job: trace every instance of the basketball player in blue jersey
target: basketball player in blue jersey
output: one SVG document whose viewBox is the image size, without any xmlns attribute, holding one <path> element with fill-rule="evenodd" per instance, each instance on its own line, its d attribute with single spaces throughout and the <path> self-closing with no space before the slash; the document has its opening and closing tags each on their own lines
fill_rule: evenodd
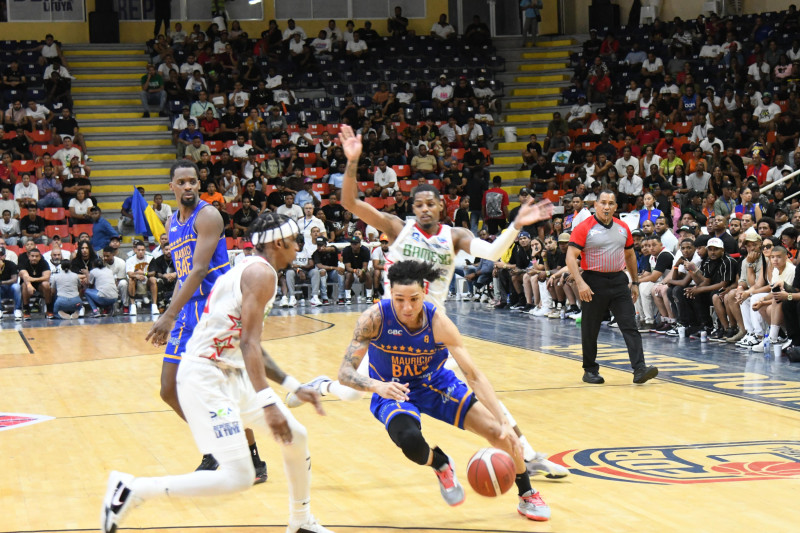
<svg viewBox="0 0 800 533">
<path fill-rule="evenodd" d="M 177 284 L 169 307 L 153 325 L 146 338 L 157 346 L 166 345 L 166 354 L 163 359 L 160 396 L 185 421 L 177 395 L 176 378 L 181 357 L 196 325 L 199 321 L 207 297 L 215 281 L 230 269 L 224 232 L 223 220 L 217 209 L 199 198 L 199 169 L 193 162 L 181 159 L 175 162 L 170 169 L 170 185 L 179 207 L 168 221 L 165 229 L 169 238 L 169 251 L 172 256 L 177 275 Z M 255 484 L 266 482 L 267 477 L 266 463 L 260 459 L 252 430 L 247 429 L 246 433 L 256 473 Z M 205 455 L 198 470 L 215 470 L 219 465 L 212 455 Z"/>
<path fill-rule="evenodd" d="M 342 125 L 339 138 L 348 161 L 342 191 L 342 205 L 366 223 L 376 228 L 387 236 L 390 244 L 386 267 L 390 267 L 393 262 L 409 259 L 434 261 L 439 269 L 439 277 L 427 287 L 426 299 L 437 306 L 444 312 L 444 304 L 455 269 L 455 257 L 461 250 L 475 257 L 498 260 L 514 242 L 521 228 L 527 225 L 549 219 L 552 215 L 552 205 L 547 201 L 538 203 L 530 202 L 521 206 L 515 221 L 492 243 L 475 238 L 469 230 L 444 226 L 440 223 L 443 206 L 438 190 L 430 185 L 420 185 L 412 191 L 412 203 L 415 220 L 404 221 L 391 213 L 381 212 L 358 198 L 356 171 L 362 148 L 361 135 L 355 135 L 350 126 Z M 501 407 L 523 445 L 524 455 L 530 476 L 542 474 L 549 478 L 562 478 L 570 474 L 567 469 L 549 460 L 544 453 L 535 451 L 525 437 L 511 414 L 501 403 Z M 348 402 L 360 399 L 361 395 L 337 382 L 321 376 L 310 383 L 324 395 L 331 393 Z M 287 404 L 290 408 L 302 404 L 290 395 L 287 399 Z M 458 369 L 454 359 L 450 358 L 446 367 L 452 370 Z M 391 291 L 386 287 L 385 296 Z"/>
<path fill-rule="evenodd" d="M 532 489 L 519 439 L 513 431 L 487 378 L 475 365 L 464 346 L 457 328 L 444 312 L 425 299 L 425 286 L 441 275 L 432 263 L 408 260 L 392 264 L 387 273 L 391 289 L 391 297 L 373 305 L 360 316 L 339 372 L 339 380 L 343 385 L 372 394 L 370 408 L 374 416 L 385 426 L 390 437 L 408 459 L 418 464 L 432 467 L 438 479 L 442 496 L 450 506 L 460 505 L 465 499 L 464 491 L 456 476 L 453 461 L 438 447 L 431 448 L 422 435 L 420 413 L 482 436 L 493 446 L 509 453 L 514 460 L 519 498 L 517 511 L 530 520 L 543 521 L 550 519 L 550 509 L 536 490 Z M 452 371 L 443 366 L 448 355 L 439 348 L 445 345 L 463 373 L 467 383 L 461 382 Z M 369 377 L 359 374 L 358 368 L 367 352 L 369 356 Z"/>
</svg>

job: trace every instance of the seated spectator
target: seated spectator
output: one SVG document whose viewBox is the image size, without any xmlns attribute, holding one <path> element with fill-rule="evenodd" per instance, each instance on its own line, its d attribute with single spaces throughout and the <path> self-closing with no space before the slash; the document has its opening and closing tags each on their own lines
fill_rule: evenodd
<svg viewBox="0 0 800 533">
<path fill-rule="evenodd" d="M 440 15 L 439 20 L 431 27 L 430 35 L 439 40 L 447 40 L 456 38 L 456 32 L 452 25 L 447 22 L 447 15 L 443 13 Z"/>
<path fill-rule="evenodd" d="M 207 203 L 212 204 L 216 201 L 223 205 L 225 204 L 225 199 L 221 193 L 217 191 L 216 183 L 210 181 L 207 185 L 207 192 L 200 195 L 200 198 Z"/>
<path fill-rule="evenodd" d="M 83 281 L 83 276 L 71 270 L 69 260 L 65 260 L 60 263 L 60 269 L 56 272 L 51 271 L 50 284 L 54 299 L 53 312 L 62 319 L 76 319 L 79 315 L 79 311 L 82 307 L 82 301 L 80 293 Z"/>
<path fill-rule="evenodd" d="M 22 312 L 22 303 L 17 264 L 10 259 L 7 255 L 7 251 L 4 245 L 0 245 L 0 299 L 13 299 L 14 303 L 14 316 L 16 321 L 21 321 L 23 317 Z M 2 318 L 2 308 L 0 308 L 0 318 Z"/>
<path fill-rule="evenodd" d="M 53 319 L 55 314 L 51 311 L 52 297 L 50 282 L 51 271 L 47 262 L 43 260 L 41 252 L 37 248 L 33 247 L 28 249 L 25 264 L 19 266 L 19 271 L 23 310 L 23 320 L 27 321 L 31 319 L 31 313 L 30 302 L 35 293 L 39 293 L 44 300 L 46 304 L 45 314 L 48 319 Z"/>
<path fill-rule="evenodd" d="M 190 118 L 186 122 L 186 128 L 181 131 L 176 139 L 177 157 L 180 159 L 186 156 L 190 157 L 195 162 L 199 162 L 199 154 L 203 151 L 211 152 L 204 143 L 203 134 L 196 127 L 195 120 Z M 189 151 L 192 153 L 187 154 L 187 150 L 190 146 L 194 146 L 194 150 Z M 194 143 L 195 138 L 200 142 Z M 207 150 L 201 150 L 203 146 Z"/>
<path fill-rule="evenodd" d="M 646 238 L 643 244 L 649 244 L 648 250 L 650 257 L 650 270 L 639 277 L 640 287 L 640 297 L 635 303 L 639 315 L 645 319 L 640 325 L 640 331 L 649 331 L 655 327 L 655 314 L 657 310 L 655 302 L 654 290 L 656 285 L 662 282 L 673 266 L 674 258 L 673 254 L 664 247 L 658 236 L 653 235 Z"/>
<path fill-rule="evenodd" d="M 86 192 L 82 189 L 78 189 L 75 197 L 70 200 L 68 206 L 70 224 L 82 224 L 91 222 L 91 218 L 89 214 L 89 210 L 94 207 L 92 200 L 86 196 Z"/>
<path fill-rule="evenodd" d="M 352 41 L 347 41 L 345 49 L 346 57 L 356 60 L 366 56 L 369 54 L 369 47 L 367 43 L 361 39 L 359 32 L 354 32 Z"/>
<path fill-rule="evenodd" d="M 15 200 L 21 208 L 29 208 L 36 209 L 38 201 L 38 189 L 36 185 L 31 182 L 31 177 L 29 173 L 23 173 L 21 177 L 21 181 L 15 185 L 14 194 L 14 198 Z"/>
<path fill-rule="evenodd" d="M 328 33 L 324 29 L 319 32 L 317 37 L 311 42 L 310 46 L 313 52 L 315 59 L 320 60 L 333 60 L 333 42 Z M 337 41 L 338 45 L 338 38 L 334 37 Z"/>
<path fill-rule="evenodd" d="M 0 188 L 0 212 L 7 210 L 10 211 L 12 218 L 19 218 L 21 213 L 19 205 L 11 196 L 11 187 L 7 185 L 2 185 Z"/>
<path fill-rule="evenodd" d="M 284 194 L 284 204 L 276 208 L 277 213 L 290 217 L 296 221 L 303 217 L 304 213 L 302 208 L 294 203 L 294 199 L 295 197 L 293 193 Z"/>
<path fill-rule="evenodd" d="M 393 194 L 397 187 L 397 182 L 398 180 L 396 172 L 389 166 L 388 166 L 386 158 L 380 158 L 378 161 L 378 167 L 373 176 L 374 181 L 373 194 L 380 197 L 387 198 Z"/>
<path fill-rule="evenodd" d="M 779 338 L 779 332 L 784 323 L 782 301 L 788 300 L 788 295 L 784 287 L 788 288 L 792 286 L 795 278 L 795 266 L 788 258 L 787 250 L 783 246 L 774 245 L 770 254 L 768 267 L 762 270 L 765 291 L 751 297 L 753 299 L 752 310 L 759 313 L 763 321 L 769 328 L 766 334 L 770 344 L 775 346 L 778 356 L 781 351 L 781 345 L 784 340 Z M 764 353 L 765 343 L 760 343 L 752 346 L 750 350 Z"/>
<path fill-rule="evenodd" d="M 295 198 L 296 204 L 303 208 L 310 203 L 313 206 L 321 201 L 321 197 L 320 194 L 312 189 L 314 179 L 311 177 L 305 177 L 303 184 L 303 189 L 298 192 Z"/>
<path fill-rule="evenodd" d="M 259 210 L 253 205 L 249 196 L 242 196 L 242 207 L 233 214 L 233 237 L 242 237 L 246 236 L 248 227 L 259 214 Z"/>
<path fill-rule="evenodd" d="M 369 249 L 361 244 L 361 238 L 357 236 L 353 236 L 350 240 L 350 246 L 346 247 L 342 252 L 342 262 L 345 268 L 345 304 L 349 305 L 353 303 L 352 294 L 352 286 L 356 280 L 364 285 L 366 293 L 366 302 L 372 302 L 372 278 L 368 273 L 368 267 L 370 260 L 370 254 Z M 356 303 L 358 303 L 358 297 L 356 297 Z"/>
<path fill-rule="evenodd" d="M 419 155 L 413 157 L 410 164 L 412 175 L 412 179 L 418 179 L 422 178 L 434 180 L 437 180 L 439 176 L 436 172 L 438 168 L 438 163 L 433 155 L 428 153 L 427 147 L 423 144 L 419 146 Z"/>
<path fill-rule="evenodd" d="M 23 108 L 21 100 L 16 99 L 10 107 L 5 112 L 4 117 L 7 131 L 14 130 L 18 128 L 26 129 L 30 127 L 30 122 L 28 119 L 26 108 Z M 3 85 L 7 87 L 12 86 L 13 88 L 14 81 L 8 81 L 8 68 L 3 76 Z M 13 66 L 16 62 L 12 62 Z"/>
<path fill-rule="evenodd" d="M 21 233 L 18 219 L 12 218 L 10 209 L 2 209 L 2 220 L 0 223 L 0 235 L 4 239 L 6 244 L 10 246 L 16 246 L 21 237 Z"/>
<path fill-rule="evenodd" d="M 134 254 L 126 260 L 126 268 L 128 279 L 127 290 L 131 301 L 129 314 L 132 316 L 136 315 L 138 311 L 136 302 L 134 301 L 137 295 L 143 295 L 145 303 L 151 302 L 151 315 L 158 315 L 159 311 L 156 304 L 157 290 L 157 285 L 154 278 L 149 278 L 147 273 L 152 256 L 146 253 L 144 242 L 138 241 L 134 245 Z M 149 294 L 150 299 L 146 298 Z"/>
<path fill-rule="evenodd" d="M 158 217 L 162 224 L 166 224 L 167 220 L 171 217 L 172 213 L 172 209 L 170 205 L 163 202 L 163 196 L 160 194 L 155 194 L 153 197 L 153 202 L 151 205 L 151 207 Z M 105 247 L 99 247 L 95 246 L 95 249 L 100 249 Z"/>
<path fill-rule="evenodd" d="M 227 141 L 236 140 L 240 132 L 246 136 L 246 131 L 244 125 L 244 120 L 233 104 L 228 104 L 227 111 L 222 117 L 220 121 L 220 140 Z"/>
<path fill-rule="evenodd" d="M 126 197 L 121 207 L 119 220 L 117 226 L 118 234 L 123 236 L 124 232 L 123 230 L 125 226 L 133 226 L 133 220 L 132 207 L 133 195 Z M 145 189 L 142 187 L 137 187 L 138 192 L 143 196 L 145 195 Z"/>
<path fill-rule="evenodd" d="M 21 241 L 24 245 L 27 241 L 31 241 L 37 244 L 47 244 L 48 239 L 44 233 L 46 222 L 43 217 L 37 215 L 37 211 L 32 209 L 28 211 L 28 215 L 20 219 Z"/>
<path fill-rule="evenodd" d="M 173 263 L 173 259 L 171 253 L 163 253 L 149 262 L 147 273 L 148 275 L 148 284 L 152 286 L 154 280 L 156 289 L 155 294 L 152 299 L 156 311 L 161 312 L 168 306 L 176 286 L 177 274 Z M 158 314 L 155 311 L 150 314 Z"/>
</svg>

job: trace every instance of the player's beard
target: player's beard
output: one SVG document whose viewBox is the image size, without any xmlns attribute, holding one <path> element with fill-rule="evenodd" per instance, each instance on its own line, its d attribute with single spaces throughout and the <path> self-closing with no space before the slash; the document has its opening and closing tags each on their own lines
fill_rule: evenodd
<svg viewBox="0 0 800 533">
<path fill-rule="evenodd" d="M 194 192 L 191 199 L 187 199 L 184 195 L 181 195 L 180 200 L 181 205 L 185 206 L 186 207 L 195 207 L 197 203 L 198 197 L 199 196 L 195 193 Z"/>
</svg>

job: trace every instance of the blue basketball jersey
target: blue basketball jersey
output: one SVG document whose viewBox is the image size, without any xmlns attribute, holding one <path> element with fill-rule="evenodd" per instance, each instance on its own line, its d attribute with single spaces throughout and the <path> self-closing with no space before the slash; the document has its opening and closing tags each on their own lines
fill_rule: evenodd
<svg viewBox="0 0 800 533">
<path fill-rule="evenodd" d="M 397 381 L 409 384 L 411 388 L 420 384 L 422 380 L 429 379 L 432 373 L 440 369 L 447 358 L 447 351 L 442 349 L 441 345 L 436 344 L 433 334 L 432 322 L 436 309 L 435 304 L 425 301 L 423 311 L 426 316 L 425 325 L 419 331 L 411 332 L 398 320 L 394 312 L 391 299 L 385 299 L 380 302 L 379 307 L 382 317 L 382 325 L 380 335 L 372 340 L 368 348 L 370 377 L 383 381 Z"/>
<path fill-rule="evenodd" d="M 193 263 L 193 257 L 197 239 L 197 233 L 194 225 L 198 213 L 209 204 L 200 199 L 192 214 L 186 222 L 179 222 L 179 211 L 174 212 L 170 221 L 169 240 L 169 247 L 177 275 L 177 284 L 182 285 L 192 269 Z M 209 266 L 209 271 L 199 287 L 192 297 L 192 300 L 205 300 L 216 280 L 230 269 L 224 232 L 220 236 Z"/>
</svg>

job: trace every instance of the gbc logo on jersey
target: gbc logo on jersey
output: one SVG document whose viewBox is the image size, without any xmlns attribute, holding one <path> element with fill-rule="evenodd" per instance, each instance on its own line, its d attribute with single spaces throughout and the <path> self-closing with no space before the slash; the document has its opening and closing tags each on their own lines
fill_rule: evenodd
<svg viewBox="0 0 800 533">
<path fill-rule="evenodd" d="M 650 484 L 689 484 L 761 480 L 787 478 L 800 478 L 800 441 L 758 441 L 753 442 L 715 443 L 674 446 L 640 447 L 604 449 L 572 450 L 555 455 L 551 460 L 568 467 L 572 473 L 600 479 Z"/>
<path fill-rule="evenodd" d="M 402 336 L 403 334 L 402 330 L 396 329 L 390 329 L 386 331 L 389 335 L 398 336 Z"/>
</svg>

